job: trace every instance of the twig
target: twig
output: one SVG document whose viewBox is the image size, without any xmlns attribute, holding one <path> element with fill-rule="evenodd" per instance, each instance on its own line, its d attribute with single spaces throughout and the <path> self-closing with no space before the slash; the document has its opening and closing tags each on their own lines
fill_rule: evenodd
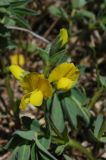
<svg viewBox="0 0 106 160">
<path fill-rule="evenodd" d="M 45 42 L 45 43 L 49 43 L 50 42 L 43 37 L 37 34 L 32 31 L 29 30 L 25 28 L 14 26 L 7 26 L 6 25 L 7 29 L 12 29 L 10 30 L 14 29 L 12 30 L 18 30 L 30 33 L 31 35 Z"/>
<path fill-rule="evenodd" d="M 54 21 L 46 32 L 44 33 L 44 37 L 47 37 L 52 30 L 58 22 L 59 20 L 59 18 L 55 19 Z"/>
</svg>

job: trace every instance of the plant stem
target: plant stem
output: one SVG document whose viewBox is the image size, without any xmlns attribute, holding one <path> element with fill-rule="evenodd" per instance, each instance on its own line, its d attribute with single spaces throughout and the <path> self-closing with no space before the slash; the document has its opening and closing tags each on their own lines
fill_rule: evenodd
<svg viewBox="0 0 106 160">
<path fill-rule="evenodd" d="M 13 30 L 17 30 L 29 33 L 33 36 L 39 39 L 48 44 L 50 42 L 48 40 L 41 36 L 37 34 L 32 31 L 31 31 L 28 29 L 20 27 L 14 26 L 6 26 L 7 28 Z"/>
<path fill-rule="evenodd" d="M 14 97 L 13 92 L 10 86 L 10 83 L 8 75 L 5 79 L 5 84 L 9 98 L 9 102 L 11 107 L 12 107 L 13 110 L 14 107 Z"/>
<path fill-rule="evenodd" d="M 91 109 L 92 109 L 96 102 L 99 98 L 99 96 L 100 98 L 103 93 L 105 89 L 106 88 L 102 87 L 98 89 L 94 94 L 94 95 L 89 103 L 88 108 Z"/>
<path fill-rule="evenodd" d="M 91 151 L 82 146 L 81 144 L 74 140 L 70 139 L 68 143 L 67 142 L 67 146 L 71 147 L 78 150 L 82 153 L 86 155 L 87 157 L 87 159 L 91 160 L 95 160 L 95 159 L 92 155 Z"/>
<path fill-rule="evenodd" d="M 47 75 L 48 77 L 49 69 L 50 71 L 50 66 L 48 65 L 46 65 L 44 71 L 45 78 Z"/>
</svg>

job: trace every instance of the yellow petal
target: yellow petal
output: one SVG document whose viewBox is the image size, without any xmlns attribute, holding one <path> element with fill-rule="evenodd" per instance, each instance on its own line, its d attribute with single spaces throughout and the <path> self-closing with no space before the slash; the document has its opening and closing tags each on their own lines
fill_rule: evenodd
<svg viewBox="0 0 106 160">
<path fill-rule="evenodd" d="M 24 76 L 27 72 L 17 65 L 11 65 L 9 68 L 10 71 L 16 79 L 21 80 L 22 80 Z"/>
<path fill-rule="evenodd" d="M 71 79 L 75 78 L 74 79 L 74 80 L 78 78 L 79 74 L 79 71 L 77 67 L 74 67 L 76 66 L 72 63 L 68 63 L 67 62 L 63 63 L 59 65 L 51 71 L 51 72 L 48 78 L 49 82 L 54 82 L 59 80 L 60 78 L 65 77 L 69 78 L 69 79 L 73 78 Z M 74 75 L 74 77 L 72 76 Z"/>
<path fill-rule="evenodd" d="M 68 34 L 66 29 L 65 28 L 61 28 L 63 29 L 60 29 L 59 40 L 61 43 L 61 47 L 63 47 L 68 41 Z"/>
<path fill-rule="evenodd" d="M 21 100 L 20 107 L 19 105 L 20 110 L 25 110 L 29 102 L 30 92 L 29 94 L 25 94 L 22 98 Z"/>
<path fill-rule="evenodd" d="M 40 78 L 39 80 L 39 84 L 38 89 L 42 91 L 44 97 L 46 98 L 52 96 L 52 87 L 48 80 L 43 78 Z"/>
<path fill-rule="evenodd" d="M 25 76 L 24 77 L 22 83 L 21 81 L 21 85 L 25 93 L 31 92 L 38 88 L 39 82 L 39 74 L 37 73 L 30 73 Z"/>
<path fill-rule="evenodd" d="M 10 61 L 12 65 L 19 65 L 23 66 L 25 63 L 25 59 L 23 55 L 21 54 L 16 54 L 18 53 L 11 55 L 10 57 Z"/>
<path fill-rule="evenodd" d="M 44 75 L 42 74 L 34 73 L 30 73 L 26 75 L 21 83 L 21 85 L 25 93 L 31 92 L 37 89 L 42 91 L 43 95 L 45 98 L 51 96 L 52 94 L 52 87 L 48 80 L 44 78 Z"/>
<path fill-rule="evenodd" d="M 34 91 L 33 91 L 30 97 L 30 103 L 35 106 L 41 106 L 43 101 L 43 94 L 40 90 L 36 90 Z"/>
<path fill-rule="evenodd" d="M 76 67 L 74 67 L 73 70 L 72 70 L 68 73 L 66 77 L 72 80 L 73 81 L 77 81 L 79 77 L 80 73 L 79 69 Z"/>
<path fill-rule="evenodd" d="M 61 78 L 57 83 L 57 89 L 66 91 L 73 87 L 75 85 L 76 81 L 73 81 L 67 78 Z"/>
</svg>

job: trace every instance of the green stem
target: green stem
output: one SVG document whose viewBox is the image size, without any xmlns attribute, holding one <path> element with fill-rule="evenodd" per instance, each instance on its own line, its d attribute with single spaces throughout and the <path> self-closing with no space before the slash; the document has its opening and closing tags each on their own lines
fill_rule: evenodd
<svg viewBox="0 0 106 160">
<path fill-rule="evenodd" d="M 8 76 L 5 78 L 5 84 L 7 91 L 9 99 L 9 103 L 12 109 L 14 114 L 15 126 L 16 128 L 20 128 L 20 122 L 19 115 L 19 111 L 17 107 L 16 102 L 14 100 L 14 95 L 12 90 L 10 86 L 10 80 Z"/>
<path fill-rule="evenodd" d="M 62 139 L 59 138 L 61 137 L 54 137 L 56 136 L 52 137 L 52 143 L 60 145 L 65 145 L 65 141 Z"/>
<path fill-rule="evenodd" d="M 13 105 L 15 105 L 14 101 L 14 97 L 13 92 L 10 86 L 10 83 L 8 75 L 5 79 L 5 84 L 9 98 L 9 101 L 11 108 L 12 106 L 13 111 L 15 106 Z"/>
<path fill-rule="evenodd" d="M 98 89 L 94 94 L 94 95 L 89 103 L 88 108 L 91 109 L 92 109 L 96 102 L 102 95 L 105 89 L 106 88 L 102 87 Z"/>
<path fill-rule="evenodd" d="M 8 75 L 8 71 L 5 65 L 5 61 L 3 59 L 1 62 L 1 66 L 2 74 L 5 75 L 4 81 L 7 92 L 9 99 L 9 103 L 12 108 L 14 105 L 14 99 L 13 92 L 10 86 L 10 81 Z"/>
<path fill-rule="evenodd" d="M 44 69 L 44 73 L 45 77 L 47 77 L 50 69 L 50 65 L 46 65 Z"/>
<path fill-rule="evenodd" d="M 81 144 L 74 140 L 70 139 L 68 143 L 67 142 L 67 146 L 71 147 L 78 150 L 82 153 L 86 155 L 86 157 L 90 160 L 95 160 L 95 159 L 92 155 L 91 151 L 82 146 Z"/>
</svg>

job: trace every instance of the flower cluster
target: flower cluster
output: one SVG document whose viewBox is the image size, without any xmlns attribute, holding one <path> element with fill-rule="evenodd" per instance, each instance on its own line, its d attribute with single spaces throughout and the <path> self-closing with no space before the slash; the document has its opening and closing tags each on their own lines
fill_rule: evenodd
<svg viewBox="0 0 106 160">
<path fill-rule="evenodd" d="M 51 71 L 48 77 L 48 79 L 45 78 L 44 74 L 34 73 L 35 72 L 30 73 L 26 71 L 17 65 L 20 57 L 20 61 L 23 62 L 23 58 L 22 55 L 14 55 L 11 60 L 12 64 L 9 68 L 10 72 L 13 74 L 16 79 L 20 81 L 20 84 L 24 91 L 24 95 L 21 100 L 20 107 L 20 109 L 25 109 L 27 105 L 28 104 L 32 104 L 33 106 L 37 106 L 37 107 L 42 105 L 44 99 L 51 97 L 53 92 L 53 87 L 54 86 L 55 89 L 63 91 L 66 91 L 73 87 L 77 81 L 79 76 L 79 70 L 73 63 L 69 63 L 65 62 L 64 63 L 59 65 Z M 66 29 L 64 28 L 63 28 L 60 30 L 58 42 L 60 43 L 60 47 L 64 47 L 64 46 L 68 41 L 68 34 Z M 51 85 L 53 84 L 53 86 Z"/>
<path fill-rule="evenodd" d="M 43 74 L 34 73 L 30 73 L 24 70 L 20 67 L 17 65 L 11 65 L 9 68 L 9 69 L 16 79 L 20 81 L 20 84 L 23 89 L 25 94 L 24 95 L 22 98 L 20 105 L 20 109 L 25 109 L 27 105 L 29 103 L 35 106 L 41 106 L 43 102 L 43 99 L 45 99 L 52 96 L 53 91 L 52 86 L 51 84 L 54 83 L 56 89 L 64 91 L 66 91 L 73 87 L 75 84 L 79 76 L 79 69 L 72 63 L 68 63 L 66 62 L 59 65 L 51 71 L 51 72 L 48 77 L 48 79 L 45 78 Z"/>
</svg>

